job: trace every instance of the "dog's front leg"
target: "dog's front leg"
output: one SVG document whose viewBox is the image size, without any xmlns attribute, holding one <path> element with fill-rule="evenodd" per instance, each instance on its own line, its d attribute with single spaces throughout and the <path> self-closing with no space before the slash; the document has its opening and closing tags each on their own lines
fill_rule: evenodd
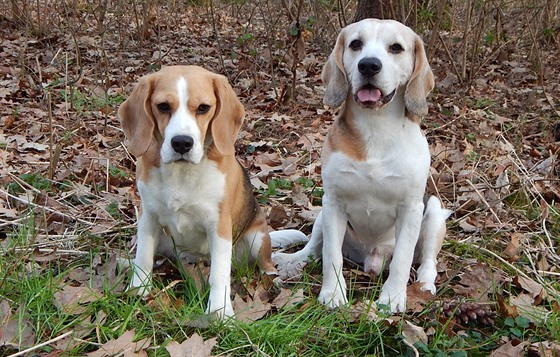
<svg viewBox="0 0 560 357">
<path fill-rule="evenodd" d="M 328 197 L 324 197 L 322 213 L 323 243 L 322 251 L 323 259 L 323 283 L 321 291 L 318 298 L 321 303 L 333 308 L 343 305 L 347 303 L 345 279 L 342 274 L 343 263 L 342 246 L 347 226 L 347 216 L 343 211 L 336 201 L 331 201 Z"/>
<path fill-rule="evenodd" d="M 213 233 L 210 238 L 210 249 L 211 269 L 209 278 L 210 294 L 206 313 L 209 314 L 215 313 L 220 320 L 234 315 L 230 295 L 232 256 L 232 244 L 231 237 L 227 238 L 223 238 Z"/>
<path fill-rule="evenodd" d="M 422 201 L 418 203 L 397 207 L 396 230 L 396 241 L 392 260 L 389 267 L 389 275 L 382 288 L 378 302 L 380 304 L 389 305 L 392 312 L 404 312 L 406 309 L 406 290 L 408 282 L 416 244 L 419 236 L 422 219 L 422 214 L 424 205 Z"/>
<path fill-rule="evenodd" d="M 152 272 L 155 253 L 159 242 L 159 238 L 162 232 L 162 227 L 157 221 L 154 215 L 145 211 L 140 216 L 138 224 L 138 240 L 136 250 L 136 256 L 133 262 L 133 276 L 129 286 L 129 291 L 138 288 L 137 294 L 143 296 L 147 295 L 151 289 L 152 285 Z"/>
</svg>

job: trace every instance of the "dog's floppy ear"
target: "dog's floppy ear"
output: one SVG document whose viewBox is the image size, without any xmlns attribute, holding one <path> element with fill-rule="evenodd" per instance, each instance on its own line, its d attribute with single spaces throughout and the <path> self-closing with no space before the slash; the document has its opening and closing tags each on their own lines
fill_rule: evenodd
<svg viewBox="0 0 560 357">
<path fill-rule="evenodd" d="M 343 58 L 346 35 L 344 28 L 338 36 L 336 44 L 333 50 L 323 68 L 322 75 L 322 79 L 325 86 L 325 91 L 323 99 L 324 104 L 333 108 L 339 107 L 346 99 L 349 89 L 349 85 L 347 80 L 343 62 Z"/>
<path fill-rule="evenodd" d="M 144 76 L 136 86 L 131 94 L 121 105 L 118 111 L 118 116 L 124 131 L 127 141 L 127 147 L 130 153 L 137 157 L 143 155 L 148 149 L 153 138 L 153 133 L 155 126 L 155 120 L 152 113 L 150 103 L 150 99 L 153 89 L 153 80 L 151 76 Z"/>
<path fill-rule="evenodd" d="M 426 98 L 434 86 L 434 77 L 426 56 L 424 45 L 420 37 L 416 35 L 415 42 L 414 53 L 415 59 L 414 70 L 405 90 L 405 106 L 410 113 L 420 116 L 428 114 L 428 106 Z"/>
<path fill-rule="evenodd" d="M 233 89 L 229 83 L 226 77 L 219 75 L 214 80 L 214 89 L 217 100 L 217 108 L 211 123 L 211 132 L 214 143 L 219 152 L 225 156 L 230 156 L 235 154 L 235 142 L 245 114 L 244 108 Z"/>
</svg>

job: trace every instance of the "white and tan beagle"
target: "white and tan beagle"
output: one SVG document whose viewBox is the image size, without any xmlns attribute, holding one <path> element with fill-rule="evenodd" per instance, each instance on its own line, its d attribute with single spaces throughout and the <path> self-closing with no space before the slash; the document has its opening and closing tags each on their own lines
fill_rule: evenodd
<svg viewBox="0 0 560 357">
<path fill-rule="evenodd" d="M 306 239 L 300 231 L 288 230 L 269 234 L 265 216 L 255 200 L 247 173 L 236 159 L 234 144 L 244 117 L 244 109 L 225 77 L 196 66 L 169 66 L 142 78 L 126 101 L 120 106 L 118 114 L 128 142 L 127 148 L 137 159 L 137 184 L 141 199 L 141 213 L 138 223 L 138 240 L 136 256 L 133 262 L 133 277 L 129 287 L 138 289 L 139 294 L 147 294 L 151 286 L 151 276 L 155 254 L 174 256 L 181 253 L 210 256 L 211 270 L 209 279 L 210 291 L 207 313 L 216 313 L 220 319 L 233 314 L 230 293 L 230 279 L 234 244 L 236 256 L 258 262 L 261 269 L 268 274 L 277 273 L 271 261 L 271 235 L 282 243 Z"/>
<path fill-rule="evenodd" d="M 322 151 L 323 207 L 314 225 L 310 241 L 303 249 L 293 254 L 275 253 L 273 257 L 283 277 L 296 275 L 311 257 L 323 257 L 323 283 L 319 298 L 320 302 L 334 308 L 347 302 L 345 281 L 342 274 L 343 254 L 363 264 L 366 272 L 381 273 L 386 262 L 391 258 L 388 277 L 382 288 L 378 302 L 390 306 L 391 312 L 404 311 L 406 307 L 406 289 L 413 261 L 420 263 L 416 279 L 422 283 L 422 288 L 435 294 L 436 262 L 446 231 L 445 220 L 451 212 L 443 208 L 439 199 L 433 196 L 423 199 L 430 166 L 430 154 L 428 144 L 420 128 L 418 117 L 428 113 L 426 98 L 434 85 L 433 75 L 428 63 L 421 38 L 409 28 L 397 21 L 368 19 L 346 26 L 339 34 L 335 47 L 323 69 L 322 77 L 325 84 L 324 103 L 333 108 L 341 106 L 340 112 L 329 132 Z"/>
</svg>

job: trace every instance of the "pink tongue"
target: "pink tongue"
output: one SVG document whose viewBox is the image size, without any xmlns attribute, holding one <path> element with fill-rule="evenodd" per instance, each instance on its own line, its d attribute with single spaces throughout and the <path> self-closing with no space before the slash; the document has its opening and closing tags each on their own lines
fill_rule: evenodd
<svg viewBox="0 0 560 357">
<path fill-rule="evenodd" d="M 360 102 L 375 102 L 379 100 L 381 96 L 381 93 L 379 89 L 375 88 L 373 89 L 362 89 L 358 91 L 357 96 L 357 97 Z"/>
</svg>

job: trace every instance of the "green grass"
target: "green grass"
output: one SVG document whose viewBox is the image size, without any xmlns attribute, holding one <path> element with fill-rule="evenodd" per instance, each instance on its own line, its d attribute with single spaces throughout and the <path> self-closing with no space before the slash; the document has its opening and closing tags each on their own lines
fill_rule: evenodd
<svg viewBox="0 0 560 357">
<path fill-rule="evenodd" d="M 355 319 L 348 308 L 331 310 L 319 304 L 315 296 L 320 279 L 320 263 L 312 263 L 292 289 L 303 288 L 308 298 L 300 304 L 271 312 L 260 320 L 250 323 L 235 321 L 209 323 L 203 316 L 208 291 L 199 291 L 189 278 L 170 289 L 163 289 L 169 281 L 155 280 L 155 291 L 159 291 L 156 298 L 147 300 L 121 292 L 122 282 L 105 280 L 99 285 L 100 273 L 95 266 L 109 259 L 109 254 L 93 248 L 90 254 L 80 257 L 67 257 L 46 262 L 37 259 L 32 247 L 33 237 L 33 221 L 29 221 L 31 229 L 23 228 L 11 235 L 0 252 L 0 298 L 7 301 L 21 322 L 29 321 L 37 343 L 55 338 L 70 330 L 85 331 L 77 345 L 64 353 L 69 356 L 83 355 L 98 348 L 96 344 L 117 338 L 128 330 L 135 329 L 136 339 L 152 337 L 152 346 L 148 351 L 150 356 L 168 356 L 164 346 L 172 340 L 181 342 L 196 332 L 205 339 L 216 337 L 218 342 L 213 351 L 213 355 L 222 354 L 238 356 L 412 356 L 412 349 L 404 343 L 403 326 L 408 321 L 433 332 L 427 344 L 419 342 L 414 345 L 423 356 L 485 356 L 498 346 L 503 336 L 533 341 L 560 338 L 558 331 L 558 310 L 543 325 L 535 326 L 525 318 L 496 318 L 495 326 L 482 328 L 475 326 L 464 329 L 461 334 L 448 335 L 437 305 L 429 305 L 423 312 L 401 317 L 382 316 L 377 320 L 369 320 L 365 314 Z M 89 287 L 99 289 L 100 295 L 91 302 L 81 305 L 78 314 L 67 310 L 56 303 L 56 294 L 67 285 L 88 285 L 88 281 L 79 283 L 70 275 L 79 269 L 90 274 Z M 350 295 L 351 303 L 373 299 L 377 296 L 381 281 L 365 286 L 350 278 Z M 247 269 L 234 272 L 234 281 L 256 281 L 255 270 Z M 52 346 L 46 346 L 34 352 L 44 354 L 53 350 Z M 462 254 L 473 254 L 467 248 Z"/>
<path fill-rule="evenodd" d="M 238 321 L 212 322 L 204 315 L 209 286 L 196 284 L 181 265 L 174 267 L 175 272 L 156 279 L 153 297 L 146 299 L 123 292 L 130 275 L 111 264 L 117 256 L 126 257 L 128 237 L 136 233 L 130 226 L 122 230 L 119 239 L 108 242 L 106 238 L 84 230 L 76 239 L 83 248 L 74 253 L 55 252 L 56 257 L 47 258 L 49 253 L 35 249 L 44 239 L 36 235 L 43 230 L 37 228 L 40 216 L 30 211 L 27 219 L 5 231 L 7 236 L 0 240 L 0 302 L 7 304 L 20 329 L 22 349 L 56 338 L 72 330 L 78 335 L 72 346 L 64 350 L 64 356 L 79 356 L 96 350 L 99 345 L 122 336 L 125 331 L 134 330 L 136 339 L 151 338 L 151 346 L 147 351 L 150 356 L 168 356 L 165 346 L 172 341 L 182 342 L 196 333 L 206 339 L 217 337 L 217 344 L 211 352 L 215 355 L 251 356 L 414 356 L 412 348 L 405 343 L 405 328 L 409 322 L 430 333 L 427 342 L 416 342 L 414 346 L 422 356 L 486 356 L 503 344 L 504 338 L 530 342 L 560 341 L 560 309 L 553 300 L 544 301 L 538 308 L 547 314 L 546 319 L 534 322 L 523 315 L 514 316 L 498 311 L 491 326 L 471 322 L 461 325 L 451 316 L 445 317 L 441 303 L 459 298 L 452 288 L 460 281 L 460 274 L 453 275 L 454 271 L 461 272 L 473 261 L 483 263 L 507 277 L 513 277 L 532 268 L 526 255 L 514 263 L 505 263 L 490 253 L 503 251 L 504 233 L 485 232 L 475 243 L 450 239 L 444 244 L 443 255 L 448 262 L 447 280 L 440 283 L 435 302 L 428 302 L 422 310 L 400 316 L 387 316 L 380 312 L 375 320 L 363 312 L 357 316 L 351 311 L 359 303 L 376 300 L 384 278 L 370 280 L 346 267 L 350 306 L 331 310 L 319 304 L 316 298 L 322 279 L 320 262 L 310 263 L 301 277 L 284 287 L 294 291 L 303 290 L 305 300 L 288 308 L 271 308 L 263 318 L 253 322 Z M 232 276 L 234 291 L 250 290 L 260 281 L 257 269 L 235 264 Z M 72 309 L 60 301 L 60 295 L 67 287 L 88 287 L 95 291 L 95 298 Z M 491 304 L 502 296 L 506 305 L 523 290 L 510 279 L 493 283 L 487 295 Z M 504 200 L 504 204 L 528 217 L 536 216 L 540 209 L 531 198 L 520 191 Z M 313 180 L 278 180 L 269 182 L 270 193 L 281 195 L 293 188 L 294 184 L 302 185 L 310 195 L 316 188 Z M 558 244 L 559 214 L 550 206 L 547 226 L 553 240 Z M 48 190 L 48 182 L 40 176 L 21 175 L 22 182 L 37 189 Z M 560 290 L 560 284 L 555 279 L 544 277 L 546 286 L 552 294 Z M 62 347 L 58 345 L 47 345 L 34 351 L 35 355 L 45 355 Z M 109 202 L 108 211 L 117 217 L 120 213 L 116 202 Z M 0 347 L 0 357 L 19 351 L 14 348 Z M 449 222 L 450 236 L 460 229 L 455 222 Z M 32 343 L 25 339 L 26 333 L 36 336 Z M 466 297 L 459 297 L 463 302 L 477 302 Z M 111 175 L 122 175 L 120 170 L 112 170 Z M 530 237 L 543 239 L 537 232 Z M 16 186 L 9 190 L 16 193 Z"/>
</svg>

